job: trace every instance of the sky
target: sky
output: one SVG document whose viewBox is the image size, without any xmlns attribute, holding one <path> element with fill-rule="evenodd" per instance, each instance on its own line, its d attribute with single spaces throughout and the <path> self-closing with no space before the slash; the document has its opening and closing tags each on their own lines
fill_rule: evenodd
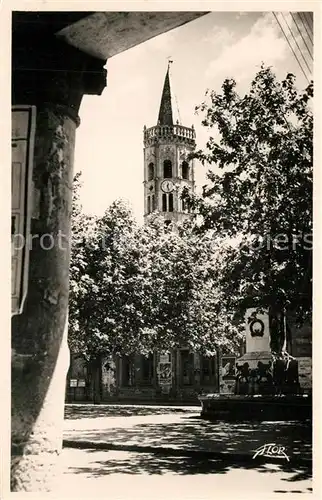
<svg viewBox="0 0 322 500">
<path fill-rule="evenodd" d="M 143 126 L 156 126 L 162 91 L 169 55 L 173 61 L 171 68 L 172 87 L 177 100 L 182 124 L 189 127 L 193 124 L 196 130 L 197 148 L 203 148 L 210 132 L 201 125 L 202 116 L 195 115 L 195 107 L 204 100 L 206 88 L 219 92 L 225 78 L 234 78 L 237 83 L 237 91 L 242 94 L 248 91 L 251 80 L 259 70 L 262 63 L 271 67 L 279 79 L 283 79 L 289 71 L 295 74 L 298 88 L 303 90 L 308 83 L 272 12 L 212 12 L 202 17 L 154 38 L 107 60 L 107 85 L 101 96 L 84 96 L 79 113 L 81 122 L 76 134 L 75 173 L 81 171 L 83 184 L 80 195 L 83 208 L 86 213 L 101 215 L 114 200 L 121 198 L 129 202 L 137 219 L 142 223 L 144 202 L 143 192 Z M 290 13 L 276 13 L 277 17 L 288 36 L 291 44 L 297 52 L 296 42 L 300 47 L 310 68 L 312 61 L 304 41 L 298 32 Z M 196 163 L 196 182 L 198 190 L 205 182 L 205 167 Z M 304 61 L 300 59 L 303 69 L 309 74 Z M 294 40 L 288 30 L 288 25 L 293 29 Z M 309 39 L 305 40 L 310 50 Z M 304 40 L 307 35 L 303 28 Z"/>
</svg>

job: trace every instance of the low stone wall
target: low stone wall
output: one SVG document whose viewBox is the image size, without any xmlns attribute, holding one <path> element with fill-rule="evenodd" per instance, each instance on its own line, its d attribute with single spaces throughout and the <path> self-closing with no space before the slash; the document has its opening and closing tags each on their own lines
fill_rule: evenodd
<svg viewBox="0 0 322 500">
<path fill-rule="evenodd" d="M 237 420 L 280 421 L 312 420 L 312 398 L 309 396 L 298 395 L 276 396 L 270 396 L 216 395 L 210 396 L 200 397 L 200 401 L 202 405 L 201 416 L 208 419 L 221 421 L 222 420 Z"/>
<path fill-rule="evenodd" d="M 202 394 L 212 394 L 217 389 L 213 386 L 203 387 L 204 388 L 192 386 L 190 387 L 182 387 L 173 389 L 168 393 L 163 393 L 160 388 L 148 387 L 120 387 L 117 392 L 109 398 L 113 397 L 114 400 L 129 400 L 131 399 L 136 400 L 177 401 L 178 403 L 187 401 L 192 402 L 199 403 L 199 396 Z"/>
</svg>

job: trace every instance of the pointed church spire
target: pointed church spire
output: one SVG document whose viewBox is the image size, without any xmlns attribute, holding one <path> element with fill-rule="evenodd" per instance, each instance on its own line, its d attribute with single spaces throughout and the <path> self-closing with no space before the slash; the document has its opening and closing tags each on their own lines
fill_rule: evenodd
<svg viewBox="0 0 322 500">
<path fill-rule="evenodd" d="M 158 120 L 158 125 L 173 125 L 180 122 L 178 109 L 174 101 L 174 96 L 171 89 L 170 78 L 170 64 L 174 62 L 169 59 L 167 71 L 164 82 L 160 106 Z"/>
</svg>

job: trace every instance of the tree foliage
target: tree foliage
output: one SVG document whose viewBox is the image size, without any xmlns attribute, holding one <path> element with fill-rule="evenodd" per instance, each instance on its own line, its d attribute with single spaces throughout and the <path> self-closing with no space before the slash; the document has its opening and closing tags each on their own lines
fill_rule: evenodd
<svg viewBox="0 0 322 500">
<path fill-rule="evenodd" d="M 189 220 L 165 231 L 163 219 L 157 216 L 141 229 L 148 246 L 148 263 L 147 268 L 151 285 L 150 304 L 149 310 L 150 326 L 154 331 L 153 344 L 157 347 L 175 347 L 186 346 L 203 353 L 212 354 L 218 346 L 225 350 L 232 350 L 239 346 L 241 337 L 240 330 L 231 323 L 231 318 L 226 315 L 222 315 L 222 300 L 217 284 L 216 261 L 217 257 L 213 239 L 200 237 L 194 230 L 195 224 Z"/>
<path fill-rule="evenodd" d="M 310 103 L 313 93 L 312 84 L 301 93 L 296 89 L 294 75 L 289 75 L 280 83 L 269 68 L 263 68 L 255 77 L 247 94 L 239 96 L 234 80 L 224 80 L 221 93 L 208 92 L 205 101 L 196 109 L 203 114 L 203 125 L 212 132 L 205 151 L 197 150 L 191 156 L 213 167 L 208 173 L 208 184 L 204 187 L 202 196 L 190 198 L 190 203 L 198 213 L 197 219 L 177 225 L 175 230 L 165 229 L 162 217 L 152 213 L 148 224 L 141 226 L 137 224 L 129 207 L 121 200 L 115 201 L 101 217 L 91 217 L 83 213 L 79 200 L 80 177 L 75 178 L 72 223 L 72 243 L 70 275 L 69 342 L 73 352 L 81 352 L 90 360 L 108 354 L 148 353 L 156 349 L 166 349 L 185 346 L 211 355 L 219 345 L 225 350 L 236 350 L 242 337 L 244 308 L 255 305 L 296 311 L 299 322 L 310 316 L 312 305 L 312 194 L 313 118 Z"/>
<path fill-rule="evenodd" d="M 208 171 L 208 184 L 204 186 L 202 195 L 189 201 L 203 218 L 199 228 L 200 233 L 212 232 L 221 242 L 218 248 L 219 255 L 218 286 L 224 290 L 223 297 L 226 310 L 241 311 L 254 301 L 263 306 L 286 308 L 296 311 L 298 320 L 302 321 L 310 316 L 312 307 L 312 229 L 313 119 L 311 101 L 313 94 L 313 83 L 300 93 L 295 86 L 295 77 L 290 73 L 280 83 L 269 68 L 262 67 L 251 83 L 249 92 L 243 96 L 237 94 L 235 80 L 224 80 L 221 93 L 207 91 L 206 100 L 195 109 L 203 115 L 202 124 L 210 130 L 211 135 L 204 151 L 198 150 L 191 155 L 212 168 Z"/>
<path fill-rule="evenodd" d="M 214 261 L 213 240 L 204 239 L 194 233 L 194 224 L 187 222 L 175 230 L 165 229 L 163 218 L 154 214 L 147 225 L 139 226 L 128 206 L 122 200 L 116 200 L 106 211 L 103 216 L 95 219 L 84 216 L 81 211 L 75 209 L 73 213 L 74 243 L 72 254 L 70 285 L 69 342 L 72 351 L 83 353 L 88 360 L 96 359 L 100 356 L 113 354 L 126 355 L 138 352 L 147 354 L 155 349 L 169 349 L 184 345 L 211 355 L 219 345 L 228 350 L 236 347 L 240 340 L 239 331 L 232 325 L 227 317 L 221 318 L 221 298 L 216 289 L 217 276 L 214 272 Z M 76 192 L 79 185 L 75 184 Z"/>
</svg>

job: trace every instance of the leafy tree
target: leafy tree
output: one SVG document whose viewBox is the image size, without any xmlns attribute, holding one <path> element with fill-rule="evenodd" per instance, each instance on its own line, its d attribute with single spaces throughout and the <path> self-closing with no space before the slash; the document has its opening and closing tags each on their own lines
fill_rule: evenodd
<svg viewBox="0 0 322 500">
<path fill-rule="evenodd" d="M 214 354 L 218 347 L 227 350 L 236 350 L 239 345 L 241 338 L 240 329 L 232 324 L 230 315 L 222 315 L 222 298 L 217 285 L 217 256 L 213 239 L 200 237 L 194 230 L 195 224 L 190 220 L 164 231 L 164 221 L 155 214 L 142 230 L 148 243 L 148 255 L 147 268 L 150 275 L 151 289 L 148 299 L 149 305 L 149 327 L 154 331 L 153 346 L 160 348 L 173 348 L 185 346 L 208 355 Z"/>
<path fill-rule="evenodd" d="M 197 150 L 191 156 L 212 167 L 208 172 L 208 184 L 204 186 L 202 196 L 190 200 L 191 204 L 203 218 L 198 229 L 199 233 L 211 232 L 219 241 L 217 266 L 218 287 L 222 289 L 223 309 L 241 314 L 245 308 L 254 305 L 270 307 L 274 318 L 283 318 L 283 313 L 286 309 L 295 311 L 299 323 L 311 317 L 312 305 L 312 184 L 313 124 L 311 101 L 313 90 L 312 82 L 302 93 L 295 88 L 295 76 L 290 74 L 280 83 L 270 69 L 262 67 L 252 82 L 248 93 L 243 96 L 238 95 L 235 81 L 226 79 L 222 86 L 222 92 L 207 91 L 205 101 L 195 109 L 203 114 L 202 124 L 210 130 L 212 134 L 207 143 L 205 151 Z M 278 333 L 285 333 L 284 328 L 276 326 Z M 275 349 L 280 349 L 284 339 Z"/>
<path fill-rule="evenodd" d="M 79 221 L 83 223 L 83 217 L 75 219 L 77 229 L 81 234 L 81 238 L 77 240 L 72 257 L 71 274 L 71 305 L 75 304 L 74 313 L 70 318 L 71 335 L 71 343 L 89 359 L 108 353 L 112 350 L 118 351 L 123 341 L 121 326 L 132 317 L 130 313 L 131 293 L 130 279 L 136 265 L 137 256 L 133 240 L 134 228 L 130 213 L 121 202 L 114 202 L 101 218 L 91 219 L 89 228 L 79 227 Z"/>
<path fill-rule="evenodd" d="M 82 213 L 81 207 L 77 204 L 79 185 L 79 179 L 75 180 L 75 205 L 73 211 L 73 240 L 70 285 L 69 342 L 73 353 L 81 353 L 87 359 L 95 394 L 95 400 L 99 400 L 99 374 L 102 356 L 113 355 L 131 355 L 135 353 L 147 354 L 156 349 L 169 349 L 181 346 L 186 346 L 207 354 L 213 354 L 219 346 L 230 350 L 240 343 L 240 332 L 231 322 L 228 316 L 222 316 L 222 298 L 216 289 L 217 276 L 214 270 L 216 266 L 213 240 L 202 238 L 193 231 L 194 224 L 187 222 L 173 230 L 165 229 L 163 218 L 154 214 L 148 224 L 141 227 L 137 224 L 128 206 L 120 200 L 113 203 L 100 218 L 90 218 Z"/>
<path fill-rule="evenodd" d="M 82 345 L 80 341 L 81 337 L 78 334 L 80 327 L 79 320 L 82 306 L 88 291 L 89 277 L 86 272 L 88 263 L 88 255 L 87 248 L 90 238 L 94 231 L 95 218 L 84 213 L 80 201 L 81 173 L 77 173 L 74 178 L 73 183 L 73 196 L 71 226 L 71 246 L 70 269 L 69 292 L 69 343 L 70 347 L 73 352 L 80 352 Z"/>
</svg>

